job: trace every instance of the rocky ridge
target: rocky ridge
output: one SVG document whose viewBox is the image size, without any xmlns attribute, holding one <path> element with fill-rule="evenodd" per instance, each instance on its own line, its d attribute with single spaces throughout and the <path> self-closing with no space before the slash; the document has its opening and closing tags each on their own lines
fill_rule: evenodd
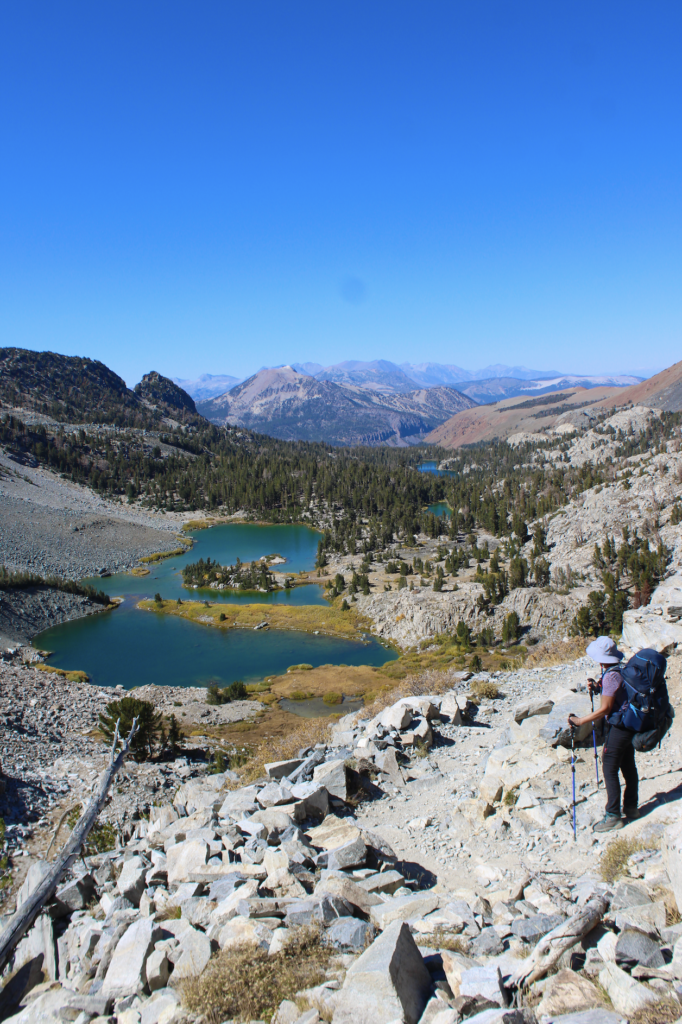
<svg viewBox="0 0 682 1024">
<path fill-rule="evenodd" d="M 216 952 L 248 943 L 273 955 L 303 925 L 315 925 L 334 953 L 325 982 L 278 1007 L 276 1024 L 407 1022 L 411 1024 L 534 1024 L 535 1020 L 571 1024 L 615 1024 L 640 1009 L 682 1000 L 682 925 L 669 924 L 669 908 L 682 904 L 682 819 L 679 802 L 682 769 L 677 731 L 641 764 L 643 822 L 628 824 L 619 836 L 639 835 L 643 849 L 628 858 L 623 879 L 607 885 L 597 872 L 599 850 L 608 842 L 589 828 L 603 812 L 603 791 L 595 791 L 590 734 L 583 737 L 577 764 L 577 845 L 572 839 L 568 753 L 560 744 L 567 713 L 584 708 L 586 660 L 569 665 L 457 680 L 444 692 L 409 695 L 371 717 L 347 716 L 334 725 L 328 742 L 303 750 L 292 761 L 267 764 L 265 777 L 237 789 L 234 772 L 188 781 L 138 824 L 128 843 L 79 865 L 17 952 L 15 967 L 40 957 L 49 980 L 39 986 L 28 980 L 12 1024 L 57 1018 L 105 1024 L 169 1024 L 200 1019 L 182 1005 L 184 980 L 201 975 Z M 588 905 L 606 907 L 588 932 L 568 947 L 550 977 L 540 976 L 515 1011 L 505 1009 L 505 990 L 542 937 L 561 929 Z M 36 862 L 24 882 L 20 902 L 38 882 L 44 869 Z M 669 679 L 675 703 L 679 699 L 679 659 L 671 658 Z M 480 698 L 483 683 L 497 685 L 498 697 Z"/>
</svg>

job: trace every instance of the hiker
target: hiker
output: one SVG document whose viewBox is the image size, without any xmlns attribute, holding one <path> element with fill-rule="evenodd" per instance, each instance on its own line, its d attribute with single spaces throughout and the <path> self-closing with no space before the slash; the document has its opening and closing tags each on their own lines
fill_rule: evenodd
<svg viewBox="0 0 682 1024">
<path fill-rule="evenodd" d="M 604 818 L 593 826 L 593 832 L 605 832 L 622 828 L 625 823 L 621 815 L 621 790 L 618 772 L 622 772 L 625 783 L 625 791 L 623 801 L 623 813 L 626 819 L 638 818 L 638 779 L 633 742 L 633 731 L 618 725 L 607 723 L 607 731 L 602 754 L 603 773 L 607 792 L 607 801 Z M 619 665 L 624 656 L 610 637 L 601 636 L 587 646 L 587 655 L 601 666 L 602 674 L 600 682 L 588 678 L 590 692 L 601 692 L 600 708 L 582 717 L 568 716 L 569 727 L 576 727 L 616 715 L 628 700 Z"/>
</svg>

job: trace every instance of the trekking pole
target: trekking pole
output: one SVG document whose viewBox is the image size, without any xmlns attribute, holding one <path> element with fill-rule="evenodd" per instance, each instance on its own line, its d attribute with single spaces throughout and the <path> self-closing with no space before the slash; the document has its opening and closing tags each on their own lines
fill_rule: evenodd
<svg viewBox="0 0 682 1024">
<path fill-rule="evenodd" d="M 595 725 L 593 720 L 592 727 L 593 745 L 594 749 L 595 767 L 597 789 L 599 789 L 600 782 L 599 778 L 598 761 L 598 753 L 597 749 Z M 594 713 L 594 703 L 592 690 L 590 689 L 591 708 Z"/>
<path fill-rule="evenodd" d="M 572 808 L 573 822 L 574 842 L 577 842 L 576 815 L 575 773 L 575 735 L 574 728 L 571 724 L 570 728 L 571 734 L 571 760 L 572 782 Z"/>
</svg>

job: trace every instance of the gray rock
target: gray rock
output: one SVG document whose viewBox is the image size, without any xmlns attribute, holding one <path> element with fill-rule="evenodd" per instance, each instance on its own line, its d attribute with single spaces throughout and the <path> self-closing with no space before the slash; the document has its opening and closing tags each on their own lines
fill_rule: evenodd
<svg viewBox="0 0 682 1024">
<path fill-rule="evenodd" d="M 89 874 L 85 874 L 74 880 L 68 882 L 57 890 L 55 897 L 69 912 L 84 910 L 96 895 L 96 888 L 94 878 Z"/>
<path fill-rule="evenodd" d="M 117 882 L 117 890 L 135 906 L 139 906 L 141 896 L 146 886 L 146 874 L 150 865 L 138 856 L 133 857 L 125 861 Z"/>
<path fill-rule="evenodd" d="M 171 1007 L 179 1007 L 179 996 L 167 987 L 154 992 L 149 1000 L 146 1000 L 139 1009 L 140 1017 L 140 1024 L 158 1024 L 166 1010 L 169 1012 Z M 164 1018 L 168 1020 L 168 1013 Z"/>
<path fill-rule="evenodd" d="M 248 786 L 227 794 L 220 808 L 219 813 L 220 818 L 230 818 L 237 820 L 245 815 L 255 812 L 258 806 L 256 802 L 258 791 L 255 786 Z"/>
<path fill-rule="evenodd" d="M 367 856 L 367 847 L 360 837 L 329 852 L 327 865 L 330 870 L 347 870 L 361 867 L 365 864 Z"/>
<path fill-rule="evenodd" d="M 421 893 L 417 892 L 408 896 L 395 896 L 372 907 L 370 911 L 370 921 L 381 930 L 385 930 L 392 922 L 416 920 L 425 916 L 438 908 L 439 902 L 439 896 L 427 892 Z"/>
<path fill-rule="evenodd" d="M 270 779 L 277 780 L 287 777 L 302 764 L 301 759 L 291 759 L 287 760 L 264 764 L 266 773 Z"/>
<path fill-rule="evenodd" d="M 630 882 L 622 882 L 615 887 L 614 893 L 609 908 L 612 915 L 621 910 L 632 907 L 653 903 L 644 885 Z"/>
<path fill-rule="evenodd" d="M 151 992 L 161 989 L 166 987 L 171 971 L 171 964 L 169 960 L 165 949 L 154 949 L 148 957 L 146 966 L 147 982 L 149 988 Z"/>
<path fill-rule="evenodd" d="M 602 1008 L 597 1008 L 589 1010 L 552 1016 L 548 1019 L 547 1024 L 624 1024 L 624 1019 L 621 1014 Z"/>
<path fill-rule="evenodd" d="M 313 781 L 295 784 L 291 789 L 292 798 L 296 801 L 293 814 L 297 821 L 303 821 L 308 818 L 323 819 L 329 811 L 329 793 L 326 787 Z"/>
<path fill-rule="evenodd" d="M 384 751 L 375 757 L 375 762 L 380 771 L 387 775 L 393 784 L 399 787 L 404 786 L 404 781 L 397 758 L 395 748 L 389 747 Z"/>
<path fill-rule="evenodd" d="M 292 801 L 291 789 L 287 786 L 271 782 L 262 788 L 257 795 L 257 802 L 263 809 L 289 803 Z"/>
<path fill-rule="evenodd" d="M 631 968 L 638 964 L 647 967 L 659 968 L 663 966 L 665 961 L 659 946 L 651 937 L 643 932 L 632 929 L 627 929 L 618 936 L 615 951 L 616 963 L 622 967 Z"/>
<path fill-rule="evenodd" d="M 518 725 L 527 718 L 539 715 L 549 715 L 554 705 L 554 701 L 547 699 L 539 699 L 524 702 L 516 706 L 514 710 L 514 719 Z"/>
<path fill-rule="evenodd" d="M 624 909 L 617 912 L 615 921 L 617 929 L 623 931 L 630 928 L 642 931 L 653 936 L 658 936 L 666 921 L 666 910 L 663 900 L 655 903 L 645 904 Z"/>
<path fill-rule="evenodd" d="M 431 985 L 431 977 L 407 925 L 395 920 L 349 968 L 334 1011 L 333 1024 L 387 1024 L 398 1019 L 408 1024 L 417 1024 L 429 997 Z"/>
<path fill-rule="evenodd" d="M 514 920 L 511 925 L 511 929 L 514 935 L 530 943 L 535 943 L 546 934 L 562 923 L 566 918 L 562 915 L 549 915 L 540 914 L 527 918 Z"/>
<path fill-rule="evenodd" d="M 392 895 L 396 890 L 404 885 L 405 879 L 401 873 L 395 870 L 387 870 L 389 871 L 379 872 L 359 881 L 360 886 L 370 892 Z"/>
<path fill-rule="evenodd" d="M 628 1017 L 632 1014 L 649 1007 L 661 1000 L 661 993 L 653 991 L 632 978 L 614 963 L 607 963 L 599 974 L 599 982 L 606 991 L 616 1011 Z"/>
<path fill-rule="evenodd" d="M 239 872 L 235 872 L 225 876 L 211 883 L 208 894 L 209 900 L 219 902 L 223 900 L 237 888 L 244 884 L 247 880 L 245 876 Z M 195 891 L 190 895 L 200 895 L 200 892 Z M 189 892 L 186 898 L 189 898 Z M 176 892 L 176 899 L 178 894 Z"/>
<path fill-rule="evenodd" d="M 129 926 L 117 945 L 103 983 L 102 994 L 116 998 L 141 993 L 146 985 L 146 961 L 153 947 L 154 939 L 158 937 L 159 929 L 149 918 L 141 918 Z"/>
<path fill-rule="evenodd" d="M 68 1003 L 69 1008 L 85 1012 L 94 1016 L 104 1016 L 110 1013 L 113 1002 L 113 997 L 102 994 L 91 995 L 79 994 L 71 996 Z"/>
<path fill-rule="evenodd" d="M 375 937 L 376 931 L 372 925 L 367 922 L 350 917 L 344 917 L 339 919 L 330 926 L 326 933 L 326 939 L 334 948 L 347 949 L 354 951 L 362 951 Z"/>
<path fill-rule="evenodd" d="M 314 769 L 313 776 L 314 781 L 324 786 L 330 795 L 338 798 L 344 801 L 348 799 L 347 771 L 344 759 L 336 759 L 319 765 Z"/>
<path fill-rule="evenodd" d="M 483 929 L 477 937 L 471 942 L 471 950 L 474 956 L 492 956 L 497 955 L 503 952 L 503 946 L 500 938 L 494 927 L 490 926 Z"/>
<path fill-rule="evenodd" d="M 178 935 L 180 956 L 174 955 L 175 968 L 171 978 L 171 983 L 174 987 L 181 983 L 184 979 L 199 976 L 211 957 L 211 942 L 205 934 L 190 926 L 189 926 Z"/>
</svg>

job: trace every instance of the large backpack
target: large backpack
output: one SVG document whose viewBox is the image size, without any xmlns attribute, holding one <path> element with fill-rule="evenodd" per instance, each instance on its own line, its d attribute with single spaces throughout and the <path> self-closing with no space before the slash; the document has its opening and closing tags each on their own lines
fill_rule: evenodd
<svg viewBox="0 0 682 1024">
<path fill-rule="evenodd" d="M 672 725 L 674 711 L 670 703 L 665 677 L 666 657 L 651 649 L 643 649 L 631 658 L 621 671 L 622 680 L 626 690 L 627 700 L 619 711 L 608 719 L 609 724 L 617 725 L 633 731 L 633 747 L 639 751 L 649 751 L 659 744 Z"/>
</svg>

